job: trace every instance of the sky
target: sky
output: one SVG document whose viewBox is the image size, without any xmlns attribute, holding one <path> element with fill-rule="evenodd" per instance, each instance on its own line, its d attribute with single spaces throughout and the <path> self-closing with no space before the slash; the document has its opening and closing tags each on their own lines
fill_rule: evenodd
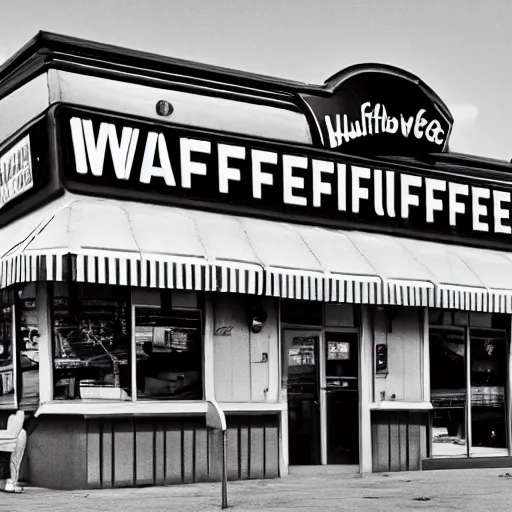
<svg viewBox="0 0 512 512">
<path fill-rule="evenodd" d="M 512 0 L 168 0 L 0 0 L 0 62 L 12 55 L 40 30 L 44 30 L 210 64 L 319 84 L 336 72 L 350 65 L 368 62 L 392 64 L 412 72 L 433 88 L 448 105 L 454 115 L 455 123 L 450 146 L 451 150 L 511 161 L 512 155 Z"/>
</svg>

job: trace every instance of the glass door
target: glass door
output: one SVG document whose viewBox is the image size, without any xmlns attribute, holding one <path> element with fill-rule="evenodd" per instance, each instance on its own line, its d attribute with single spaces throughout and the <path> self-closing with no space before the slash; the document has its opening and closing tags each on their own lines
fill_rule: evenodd
<svg viewBox="0 0 512 512">
<path fill-rule="evenodd" d="M 358 382 L 358 333 L 352 332 L 327 332 L 325 334 L 325 372 L 327 455 L 327 464 L 359 464 L 359 405 Z"/>
<path fill-rule="evenodd" d="M 432 457 L 467 457 L 466 414 L 466 329 L 451 327 L 434 328 L 430 327 L 430 358 L 431 400 L 434 408 L 432 423 Z"/>
<path fill-rule="evenodd" d="M 434 408 L 432 416 L 432 434 L 431 457 L 482 457 L 505 456 L 509 454 L 507 442 L 507 361 L 508 357 L 507 342 L 508 335 L 505 329 L 486 327 L 458 327 L 446 325 L 430 327 L 430 360 L 431 400 Z"/>
<path fill-rule="evenodd" d="M 313 331 L 296 331 L 284 330 L 284 373 L 287 377 L 288 415 L 289 445 L 289 465 L 315 465 L 321 463 L 320 450 L 320 411 L 319 388 L 319 357 L 320 333 Z"/>
<path fill-rule="evenodd" d="M 506 330 L 480 329 L 470 329 L 470 378 L 471 386 L 470 390 L 471 402 L 470 416 L 471 420 L 471 446 L 470 455 L 476 457 L 507 456 L 506 405 L 507 363 Z"/>
</svg>

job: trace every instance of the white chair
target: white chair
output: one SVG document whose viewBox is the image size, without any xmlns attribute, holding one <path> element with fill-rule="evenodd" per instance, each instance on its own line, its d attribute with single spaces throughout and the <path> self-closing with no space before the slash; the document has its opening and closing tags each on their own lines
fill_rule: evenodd
<svg viewBox="0 0 512 512">
<path fill-rule="evenodd" d="M 0 452 L 11 452 L 10 463 L 11 478 L 0 481 L 0 490 L 7 492 L 19 493 L 23 492 L 23 488 L 18 485 L 20 468 L 26 446 L 27 438 L 27 434 L 23 427 L 25 417 L 25 413 L 20 410 L 14 414 L 10 415 L 7 422 L 7 428 L 4 430 L 0 430 Z"/>
</svg>

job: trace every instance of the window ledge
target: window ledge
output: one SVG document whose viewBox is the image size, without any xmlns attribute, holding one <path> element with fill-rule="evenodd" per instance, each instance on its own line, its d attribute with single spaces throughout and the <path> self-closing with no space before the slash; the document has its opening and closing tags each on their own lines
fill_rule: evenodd
<svg viewBox="0 0 512 512">
<path fill-rule="evenodd" d="M 419 401 L 383 401 L 376 403 L 370 403 L 368 407 L 372 410 L 432 410 L 433 408 L 431 402 Z"/>
<path fill-rule="evenodd" d="M 113 401 L 76 400 L 72 401 L 55 401 L 41 404 L 35 415 L 36 417 L 47 414 L 64 415 L 100 416 L 113 415 L 146 415 L 169 414 L 206 414 L 207 408 L 206 402 L 198 401 L 187 401 L 173 402 L 155 401 L 119 402 Z"/>
<path fill-rule="evenodd" d="M 10 402 L 12 403 L 1 403 L 0 406 L 0 411 L 3 410 L 12 410 L 16 411 L 17 409 L 15 402 Z"/>
<path fill-rule="evenodd" d="M 175 414 L 180 415 L 205 415 L 207 411 L 207 401 L 179 401 L 174 402 L 166 401 L 128 401 L 124 402 L 100 400 L 75 400 L 71 401 L 54 401 L 41 404 L 34 416 L 43 415 L 71 415 L 94 416 Z M 287 409 L 287 403 L 219 403 L 220 408 L 227 413 L 260 413 L 282 411 Z"/>
<path fill-rule="evenodd" d="M 220 408 L 227 414 L 235 412 L 263 412 L 278 412 L 287 410 L 287 403 L 269 402 L 219 402 Z"/>
</svg>

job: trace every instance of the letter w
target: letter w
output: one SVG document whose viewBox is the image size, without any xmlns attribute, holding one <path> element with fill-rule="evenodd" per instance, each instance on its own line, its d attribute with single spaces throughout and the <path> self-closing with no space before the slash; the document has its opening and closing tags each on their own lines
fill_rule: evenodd
<svg viewBox="0 0 512 512">
<path fill-rule="evenodd" d="M 101 123 L 97 139 L 95 139 L 92 121 L 73 117 L 70 122 L 76 165 L 77 174 L 87 174 L 88 170 L 87 160 L 89 162 L 91 173 L 99 178 L 103 173 L 107 143 L 109 143 L 116 178 L 125 180 L 129 179 L 132 167 L 137 142 L 140 130 L 123 126 L 120 143 L 118 139 L 115 125 L 108 123 Z"/>
</svg>

